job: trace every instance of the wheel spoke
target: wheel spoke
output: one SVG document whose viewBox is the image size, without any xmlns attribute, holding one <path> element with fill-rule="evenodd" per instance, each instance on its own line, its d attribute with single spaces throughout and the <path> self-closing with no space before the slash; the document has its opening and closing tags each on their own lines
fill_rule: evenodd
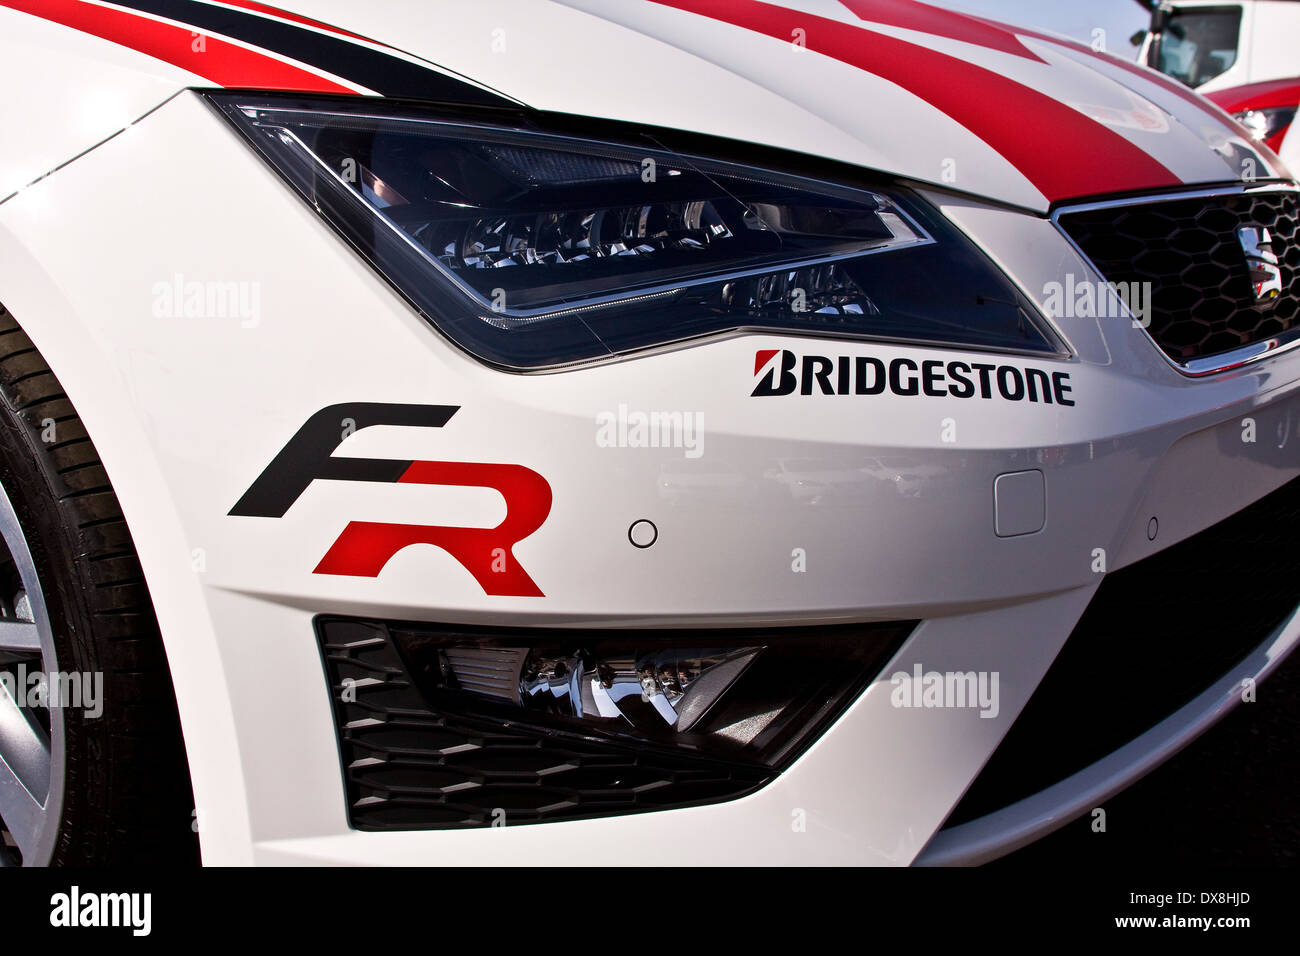
<svg viewBox="0 0 1300 956">
<path fill-rule="evenodd" d="M 50 786 L 50 754 L 48 738 L 42 729 L 32 723 L 10 694 L 7 686 L 0 682 L 0 816 L 25 857 L 31 853 L 44 825 L 44 805 Z"/>
<path fill-rule="evenodd" d="M 39 593 L 39 583 L 25 536 L 7 494 L 0 496 L 0 535 L 18 571 L 23 588 L 29 593 L 35 591 Z"/>
<path fill-rule="evenodd" d="M 41 649 L 41 643 L 39 631 L 37 625 L 31 622 L 13 619 L 0 619 L 0 651 L 22 651 L 39 653 Z"/>
<path fill-rule="evenodd" d="M 49 787 L 49 770 L 50 752 L 48 735 L 40 725 L 32 721 L 27 713 L 11 695 L 6 682 L 0 682 L 0 758 L 34 796 L 43 803 Z"/>
<path fill-rule="evenodd" d="M 44 825 L 44 808 L 9 771 L 7 765 L 0 758 L 0 818 L 26 859 L 32 854 Z"/>
<path fill-rule="evenodd" d="M 7 491 L 0 485 L 0 537 L 19 580 L 14 582 L 12 572 L 4 580 L 6 616 L 0 619 L 0 663 L 4 663 L 0 681 L 0 821 L 21 854 L 23 865 L 41 865 L 49 862 L 62 811 L 64 750 L 62 712 L 56 707 L 48 709 L 48 725 L 35 701 L 28 701 L 28 682 L 13 679 L 26 668 L 29 672 L 55 673 L 58 667 L 47 609 L 30 549 Z M 0 862 L 13 862 L 7 847 L 0 847 Z"/>
</svg>

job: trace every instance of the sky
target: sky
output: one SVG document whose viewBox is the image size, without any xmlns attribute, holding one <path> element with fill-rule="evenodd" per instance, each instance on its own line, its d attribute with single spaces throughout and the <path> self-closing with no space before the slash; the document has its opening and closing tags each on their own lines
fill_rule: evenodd
<svg viewBox="0 0 1300 956">
<path fill-rule="evenodd" d="M 1130 45 L 1129 38 L 1135 31 L 1144 29 L 1149 21 L 1149 14 L 1134 0 L 929 0 L 933 5 L 974 13 L 997 20 L 1055 31 L 1087 43 L 1092 43 L 1094 28 L 1105 30 L 1106 48 L 1115 54 L 1136 58 L 1137 47 Z"/>
</svg>

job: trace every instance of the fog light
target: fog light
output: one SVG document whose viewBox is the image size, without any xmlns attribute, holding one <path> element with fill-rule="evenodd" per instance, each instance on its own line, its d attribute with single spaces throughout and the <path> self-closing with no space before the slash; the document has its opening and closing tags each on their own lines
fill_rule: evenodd
<svg viewBox="0 0 1300 956">
<path fill-rule="evenodd" d="M 663 746 L 773 767 L 808 740 L 862 690 L 897 648 L 908 628 L 891 624 L 820 628 L 777 628 L 760 631 L 658 631 L 508 630 L 476 628 L 441 630 L 389 625 L 393 640 L 432 711 L 509 721 L 511 728 L 574 733 Z"/>
</svg>

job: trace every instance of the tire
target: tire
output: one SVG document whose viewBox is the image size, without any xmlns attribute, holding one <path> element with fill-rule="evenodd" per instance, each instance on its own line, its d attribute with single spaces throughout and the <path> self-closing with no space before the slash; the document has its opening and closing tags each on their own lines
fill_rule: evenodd
<svg viewBox="0 0 1300 956">
<path fill-rule="evenodd" d="M 99 674 L 103 684 L 94 707 L 89 695 L 75 706 L 43 707 L 27 702 L 26 716 L 38 739 L 44 725 L 50 757 L 42 829 L 31 829 L 28 803 L 9 804 L 14 820 L 27 813 L 23 829 L 0 824 L 5 842 L 0 862 L 88 866 L 197 864 L 199 858 L 191 787 L 170 674 L 151 600 L 126 522 L 91 439 L 53 372 L 13 317 L 0 304 L 0 484 L 20 537 L 0 545 L 0 614 L 28 634 L 39 628 L 42 651 L 24 660 L 17 636 L 0 666 L 16 673 L 17 664 L 56 661 L 58 673 L 88 675 L 90 693 Z M 35 580 L 20 576 L 16 554 L 26 548 Z M 13 837 L 15 828 L 26 836 L 26 853 Z M 4 792 L 0 789 L 0 818 L 5 816 Z"/>
</svg>

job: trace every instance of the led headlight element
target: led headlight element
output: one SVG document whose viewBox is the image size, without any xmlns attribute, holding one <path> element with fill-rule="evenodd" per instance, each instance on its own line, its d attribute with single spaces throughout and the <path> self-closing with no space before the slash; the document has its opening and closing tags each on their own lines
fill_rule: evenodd
<svg viewBox="0 0 1300 956">
<path fill-rule="evenodd" d="M 871 337 L 1037 352 L 1057 351 L 1016 289 L 944 218 L 904 189 L 859 189 L 669 151 L 661 145 L 598 142 L 536 131 L 521 117 L 515 126 L 474 124 L 405 107 L 213 93 L 210 98 L 276 169 L 402 293 L 451 339 L 487 362 L 517 369 L 552 367 L 735 329 L 785 330 L 810 334 Z"/>
<path fill-rule="evenodd" d="M 688 731 L 754 660 L 762 648 L 745 647 L 733 650 L 665 650 L 639 655 L 623 653 L 599 660 L 584 652 L 538 652 L 519 647 L 452 646 L 439 652 L 439 671 L 446 685 L 469 693 L 495 697 L 525 709 L 587 719 L 625 721 L 628 726 L 664 724 L 680 732 Z M 751 724 L 755 733 L 762 727 Z"/>
<path fill-rule="evenodd" d="M 389 624 L 386 630 L 431 710 L 498 721 L 522 731 L 564 733 L 668 748 L 675 751 L 770 768 L 780 764 L 865 687 L 912 627 L 909 623 L 793 629 L 635 632 L 485 628 L 438 628 Z M 337 640 L 352 624 L 327 618 L 320 626 L 327 640 Z"/>
</svg>

